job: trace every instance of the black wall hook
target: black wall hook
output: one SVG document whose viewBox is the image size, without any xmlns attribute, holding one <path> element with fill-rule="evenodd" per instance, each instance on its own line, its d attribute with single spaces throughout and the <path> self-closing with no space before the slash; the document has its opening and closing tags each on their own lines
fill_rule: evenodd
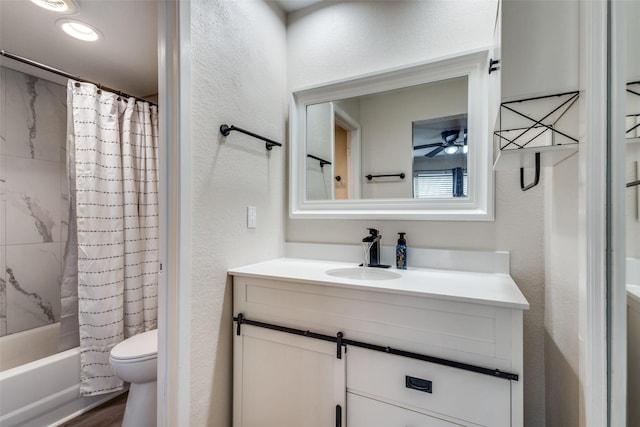
<svg viewBox="0 0 640 427">
<path fill-rule="evenodd" d="M 540 152 L 535 152 L 535 175 L 533 183 L 529 184 L 525 186 L 524 181 L 524 168 L 520 168 L 520 176 L 521 190 L 526 191 L 534 187 L 539 183 L 540 173 Z"/>
<path fill-rule="evenodd" d="M 282 146 L 282 144 L 249 131 L 230 125 L 222 124 L 220 127 L 220 131 L 223 136 L 228 136 L 231 131 L 237 131 L 248 135 L 261 140 L 265 141 L 265 147 L 268 151 L 272 150 L 273 146 Z"/>
<path fill-rule="evenodd" d="M 496 65 L 500 64 L 500 60 L 498 59 L 495 60 L 491 58 L 489 62 L 488 71 L 489 75 L 490 74 L 494 71 L 497 71 L 501 68 Z"/>
</svg>

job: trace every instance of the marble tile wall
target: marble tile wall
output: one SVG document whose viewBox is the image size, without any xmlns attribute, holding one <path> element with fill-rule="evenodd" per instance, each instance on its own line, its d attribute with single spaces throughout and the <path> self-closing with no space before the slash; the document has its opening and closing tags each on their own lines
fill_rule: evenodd
<svg viewBox="0 0 640 427">
<path fill-rule="evenodd" d="M 65 166 L 66 104 L 66 90 L 63 86 L 4 67 L 0 68 L 0 336 L 18 332 L 59 321 L 60 315 L 60 289 L 68 210 L 67 202 L 68 194 Z"/>
</svg>

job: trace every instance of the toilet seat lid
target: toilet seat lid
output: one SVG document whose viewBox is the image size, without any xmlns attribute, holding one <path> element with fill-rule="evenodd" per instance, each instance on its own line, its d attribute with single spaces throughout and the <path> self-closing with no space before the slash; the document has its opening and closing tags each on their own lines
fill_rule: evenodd
<svg viewBox="0 0 640 427">
<path fill-rule="evenodd" d="M 147 358 L 157 355 L 158 347 L 158 341 L 157 328 L 131 337 L 114 346 L 110 353 L 111 358 L 121 360 Z"/>
</svg>

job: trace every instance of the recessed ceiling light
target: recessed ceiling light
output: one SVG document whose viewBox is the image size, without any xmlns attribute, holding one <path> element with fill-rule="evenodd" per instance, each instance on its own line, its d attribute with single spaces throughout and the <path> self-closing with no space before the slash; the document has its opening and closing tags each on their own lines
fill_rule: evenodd
<svg viewBox="0 0 640 427">
<path fill-rule="evenodd" d="M 80 21 L 69 19 L 62 19 L 55 22 L 64 32 L 73 37 L 80 40 L 87 41 L 96 41 L 102 38 L 101 33 L 94 27 L 88 24 L 84 23 Z"/>
<path fill-rule="evenodd" d="M 60 13 L 71 14 L 75 13 L 77 11 L 78 7 L 74 0 L 30 0 L 35 4 L 45 9 Z"/>
</svg>

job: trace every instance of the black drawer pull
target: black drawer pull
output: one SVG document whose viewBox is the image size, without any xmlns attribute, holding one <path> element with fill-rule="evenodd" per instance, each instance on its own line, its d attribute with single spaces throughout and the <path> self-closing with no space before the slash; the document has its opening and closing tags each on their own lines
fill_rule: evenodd
<svg viewBox="0 0 640 427">
<path fill-rule="evenodd" d="M 428 393 L 432 393 L 432 381 L 409 376 L 405 376 L 405 384 L 407 388 L 412 389 L 419 391 Z"/>
</svg>

